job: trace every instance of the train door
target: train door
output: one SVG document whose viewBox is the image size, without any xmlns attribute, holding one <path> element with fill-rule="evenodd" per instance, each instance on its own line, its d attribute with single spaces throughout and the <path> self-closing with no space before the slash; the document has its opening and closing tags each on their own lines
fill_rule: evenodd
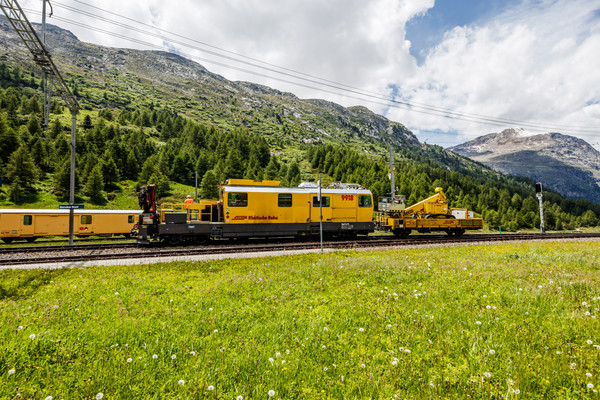
<svg viewBox="0 0 600 400">
<path fill-rule="evenodd" d="M 63 215 L 55 214 L 37 214 L 35 220 L 35 235 L 40 236 L 63 235 L 68 234 L 68 215 L 62 214 Z"/>
<path fill-rule="evenodd" d="M 33 222 L 34 216 L 31 214 L 24 214 L 23 216 L 22 214 L 21 225 L 21 236 L 34 236 L 34 220 Z"/>
<path fill-rule="evenodd" d="M 77 232 L 78 235 L 87 236 L 85 235 L 90 235 L 94 234 L 93 223 L 93 216 L 90 214 L 79 214 L 79 226 Z"/>
<path fill-rule="evenodd" d="M 321 195 L 321 203 L 323 222 L 332 222 L 332 218 L 331 197 L 330 195 Z M 311 222 L 319 222 L 320 218 L 320 206 L 318 196 L 314 195 L 312 199 Z"/>
</svg>

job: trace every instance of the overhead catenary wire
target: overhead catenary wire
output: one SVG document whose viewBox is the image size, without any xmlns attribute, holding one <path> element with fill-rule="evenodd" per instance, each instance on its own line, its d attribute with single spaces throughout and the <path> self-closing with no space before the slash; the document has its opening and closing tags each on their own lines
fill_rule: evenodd
<svg viewBox="0 0 600 400">
<path fill-rule="evenodd" d="M 171 44 L 175 44 L 192 49 L 250 67 L 259 69 L 269 72 L 265 74 L 245 68 L 181 52 L 176 53 L 188 58 L 269 79 L 331 94 L 389 107 L 397 108 L 428 115 L 469 122 L 504 127 L 508 125 L 540 130 L 578 133 L 582 135 L 594 135 L 598 133 L 597 129 L 577 127 L 562 125 L 548 125 L 463 112 L 397 99 L 391 96 L 358 88 L 266 62 L 199 41 L 182 35 L 164 30 L 151 25 L 78 0 L 72 0 L 86 6 L 134 23 L 151 28 L 154 32 L 117 21 L 55 1 L 56 6 L 87 17 L 92 18 L 142 34 L 160 39 Z M 91 30 L 159 50 L 170 51 L 168 47 L 159 45 L 121 34 L 62 17 L 54 16 L 54 19 L 86 29 Z M 165 35 L 165 34 L 177 37 L 196 44 L 190 44 Z M 268 73 L 272 73 L 301 81 L 291 81 Z M 211 48 L 212 50 L 200 47 L 199 45 Z"/>
</svg>

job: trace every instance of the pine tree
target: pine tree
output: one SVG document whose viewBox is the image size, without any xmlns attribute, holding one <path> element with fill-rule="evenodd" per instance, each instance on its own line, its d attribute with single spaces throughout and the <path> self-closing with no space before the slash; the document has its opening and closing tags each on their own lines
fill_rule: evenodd
<svg viewBox="0 0 600 400">
<path fill-rule="evenodd" d="M 218 191 L 219 183 L 218 179 L 215 173 L 211 169 L 204 174 L 200 186 L 200 196 L 205 199 L 217 199 L 219 195 Z"/>
<path fill-rule="evenodd" d="M 103 199 L 102 192 L 104 186 L 104 182 L 101 170 L 100 165 L 97 164 L 91 171 L 87 179 L 86 184 L 84 188 L 84 192 L 89 196 L 92 201 L 98 201 Z"/>
<path fill-rule="evenodd" d="M 39 175 L 39 171 L 34 162 L 32 157 L 23 145 L 12 153 L 6 166 L 5 171 L 7 180 L 11 182 L 19 181 L 26 187 L 31 187 Z"/>
</svg>

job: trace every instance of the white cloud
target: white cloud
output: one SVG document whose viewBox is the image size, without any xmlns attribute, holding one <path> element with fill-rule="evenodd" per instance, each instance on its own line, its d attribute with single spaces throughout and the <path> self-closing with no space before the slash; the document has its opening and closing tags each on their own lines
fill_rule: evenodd
<svg viewBox="0 0 600 400">
<path fill-rule="evenodd" d="M 600 99 L 600 88 L 597 84 L 600 78 L 600 32 L 597 13 L 598 1 L 586 0 L 525 2 L 520 6 L 479 26 L 457 27 L 447 33 L 441 43 L 429 53 L 427 58 L 410 80 L 399 83 L 400 91 L 412 101 L 460 111 L 506 119 L 536 123 L 579 136 L 592 143 L 600 142 L 599 134 L 579 133 L 573 128 L 580 127 L 595 128 L 600 122 L 597 113 L 589 106 L 590 102 Z M 387 116 L 405 123 L 416 130 L 458 131 L 457 141 L 462 141 L 503 128 L 461 121 L 445 119 L 401 110 L 390 110 Z"/>
</svg>

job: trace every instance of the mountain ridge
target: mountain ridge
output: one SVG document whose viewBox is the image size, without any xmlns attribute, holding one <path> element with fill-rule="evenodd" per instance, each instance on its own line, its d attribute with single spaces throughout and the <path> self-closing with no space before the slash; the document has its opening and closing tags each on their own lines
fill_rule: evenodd
<svg viewBox="0 0 600 400">
<path fill-rule="evenodd" d="M 579 138 L 555 132 L 532 134 L 519 128 L 510 128 L 497 133 L 491 133 L 448 149 L 458 154 L 472 159 L 503 173 L 525 176 L 540 181 L 546 186 L 555 190 L 560 193 L 569 197 L 586 199 L 600 204 L 600 153 L 584 140 Z"/>
</svg>

